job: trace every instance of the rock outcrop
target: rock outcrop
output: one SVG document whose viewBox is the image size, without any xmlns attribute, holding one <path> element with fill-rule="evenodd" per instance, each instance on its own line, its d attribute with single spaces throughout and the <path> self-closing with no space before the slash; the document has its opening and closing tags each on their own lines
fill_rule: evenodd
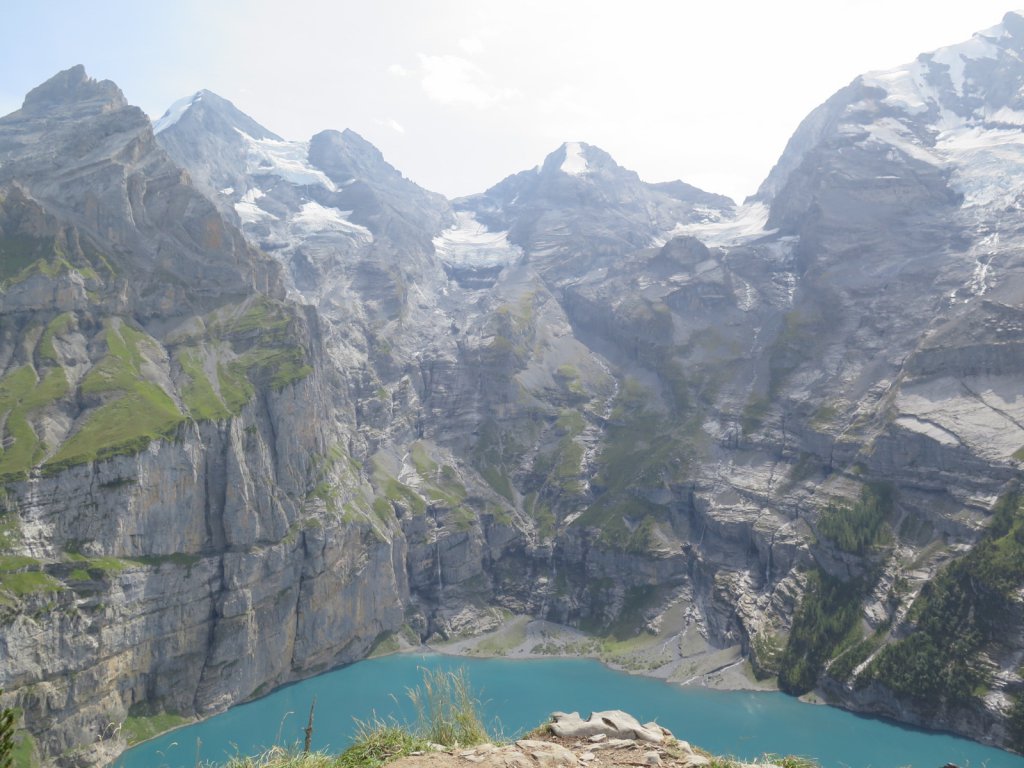
<svg viewBox="0 0 1024 768">
<path fill-rule="evenodd" d="M 619 711 L 592 713 L 587 721 L 582 721 L 577 714 L 554 713 L 550 724 L 541 727 L 526 737 L 505 745 L 486 744 L 466 749 L 448 749 L 441 747 L 401 758 L 389 764 L 397 768 L 457 768 L 461 766 L 480 766 L 486 768 L 566 768 L 619 766 L 626 765 L 683 768 L 698 768 L 715 764 L 712 757 L 654 723 L 642 726 L 629 714 Z M 731 760 L 726 763 L 732 768 L 754 768 L 755 765 Z M 778 768 L 773 762 L 757 762 L 758 768 Z"/>
</svg>

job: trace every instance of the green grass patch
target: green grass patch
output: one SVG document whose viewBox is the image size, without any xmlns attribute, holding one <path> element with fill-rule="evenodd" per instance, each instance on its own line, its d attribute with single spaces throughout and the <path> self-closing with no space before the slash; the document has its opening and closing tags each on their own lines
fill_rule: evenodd
<svg viewBox="0 0 1024 768">
<path fill-rule="evenodd" d="M 524 511 L 536 523 L 539 536 L 543 539 L 549 539 L 553 537 L 556 531 L 556 517 L 549 505 L 539 498 L 537 492 L 532 492 L 524 498 Z"/>
<path fill-rule="evenodd" d="M 150 555 L 138 556 L 131 558 L 131 562 L 135 562 L 144 565 L 152 567 L 158 567 L 165 564 L 170 564 L 181 567 L 191 567 L 201 561 L 202 557 L 196 554 L 184 553 L 179 552 L 162 555 Z"/>
<path fill-rule="evenodd" d="M 412 444 L 410 452 L 413 463 L 416 468 L 418 474 L 426 480 L 434 480 L 439 465 L 429 457 L 425 445 L 418 441 Z"/>
<path fill-rule="evenodd" d="M 223 402 L 229 411 L 234 414 L 240 413 L 243 407 L 251 400 L 255 393 L 254 387 L 247 377 L 244 367 L 218 362 L 218 375 L 220 394 Z"/>
<path fill-rule="evenodd" d="M 64 313 L 59 315 L 50 322 L 44 332 L 40 340 L 38 348 L 38 352 L 40 360 L 58 363 L 58 358 L 54 344 L 54 338 L 66 333 L 70 329 L 73 316 L 71 313 Z"/>
<path fill-rule="evenodd" d="M 34 737 L 26 730 L 20 730 L 15 732 L 13 740 L 13 747 L 10 754 L 12 768 L 37 768 L 40 764 L 38 758 L 38 753 Z M 21 710 L 14 709 L 16 718 L 21 716 Z"/>
<path fill-rule="evenodd" d="M 374 460 L 373 467 L 372 479 L 378 493 L 382 493 L 386 500 L 399 503 L 408 508 L 415 514 L 424 514 L 426 510 L 426 502 L 416 491 L 396 479 L 387 473 L 379 461 Z"/>
<path fill-rule="evenodd" d="M 132 561 L 113 557 L 88 557 L 75 552 L 66 552 L 64 556 L 65 560 L 75 563 L 80 563 L 84 569 L 91 570 L 97 570 L 111 574 L 117 574 L 133 566 Z"/>
<path fill-rule="evenodd" d="M 309 493 L 309 497 L 320 499 L 324 504 L 327 511 L 331 513 L 337 512 L 339 507 L 338 501 L 339 497 L 338 491 L 329 483 L 325 481 L 320 481 Z"/>
<path fill-rule="evenodd" d="M 38 567 L 41 563 L 37 559 L 21 555 L 2 555 L 0 558 L 0 572 L 10 572 L 31 567 Z"/>
<path fill-rule="evenodd" d="M 125 395 L 94 410 L 79 428 L 61 447 L 55 456 L 43 466 L 46 471 L 55 472 L 70 466 L 108 458 L 118 455 L 140 453 L 153 441 L 172 437 L 183 418 L 170 398 L 158 385 L 138 380 L 135 392 Z"/>
<path fill-rule="evenodd" d="M 289 385 L 306 377 L 313 371 L 312 367 L 305 363 L 304 351 L 299 345 L 293 346 L 260 348 L 249 350 L 227 365 L 232 380 L 237 382 L 242 378 L 248 378 L 252 383 L 269 384 L 273 389 L 278 391 Z"/>
<path fill-rule="evenodd" d="M 285 305 L 259 294 L 240 310 L 228 313 L 221 312 L 210 324 L 215 336 L 241 336 L 258 332 L 264 338 L 271 336 L 276 332 L 282 334 L 287 331 L 291 322 L 291 318 Z"/>
<path fill-rule="evenodd" d="M 68 392 L 68 381 L 61 367 L 50 367 L 40 381 L 34 368 L 30 365 L 24 365 L 11 372 L 0 381 L 0 415 L 6 414 L 6 425 L 0 436 L 0 482 L 25 478 L 29 470 L 44 458 L 45 451 L 29 420 L 32 413 L 61 399 Z"/>
<path fill-rule="evenodd" d="M 37 593 L 54 592 L 61 590 L 61 584 L 55 579 L 40 571 L 22 571 L 20 572 L 0 572 L 0 591 L 5 591 L 19 597 Z"/>
<path fill-rule="evenodd" d="M 181 397 L 191 417 L 198 421 L 208 420 L 215 421 L 229 417 L 232 413 L 218 394 L 203 368 L 200 350 L 194 349 L 181 349 L 176 355 L 176 359 L 190 381 L 182 388 Z"/>
<path fill-rule="evenodd" d="M 145 359 L 144 350 L 147 346 L 154 352 L 160 351 L 157 342 L 144 333 L 116 320 L 107 320 L 106 328 L 107 353 L 82 380 L 81 391 L 85 394 L 122 393 L 117 397 L 92 410 L 80 423 L 77 429 L 43 467 L 48 472 L 55 472 L 72 465 L 108 458 L 116 455 L 137 453 L 145 449 L 152 440 L 171 438 L 184 418 L 168 394 L 156 384 L 144 378 L 142 368 Z"/>
<path fill-rule="evenodd" d="M 21 541 L 20 520 L 14 512 L 0 513 L 0 552 L 10 551 Z M 0 502 L 2 502 L 4 497 L 4 492 L 2 486 L 0 486 Z"/>
<path fill-rule="evenodd" d="M 67 264 L 59 257 L 55 238 L 39 238 L 27 236 L 0 236 L 0 292 L 24 280 L 35 273 L 53 273 L 57 268 L 59 263 Z"/>
<path fill-rule="evenodd" d="M 514 501 L 514 496 L 512 484 L 508 476 L 496 467 L 492 466 L 486 466 L 480 469 L 480 474 L 493 490 L 510 502 Z"/>
<path fill-rule="evenodd" d="M 563 409 L 555 423 L 556 428 L 560 434 L 569 434 L 573 436 L 578 436 L 584 430 L 586 423 L 582 415 L 576 409 Z"/>
<path fill-rule="evenodd" d="M 482 654 L 497 656 L 504 656 L 511 650 L 519 647 L 525 643 L 527 635 L 527 622 L 523 620 L 517 620 L 478 642 L 475 647 L 476 651 Z"/>
<path fill-rule="evenodd" d="M 134 745 L 189 722 L 189 719 L 175 714 L 161 713 L 156 715 L 146 716 L 129 716 L 122 725 L 121 733 L 129 745 Z"/>
</svg>

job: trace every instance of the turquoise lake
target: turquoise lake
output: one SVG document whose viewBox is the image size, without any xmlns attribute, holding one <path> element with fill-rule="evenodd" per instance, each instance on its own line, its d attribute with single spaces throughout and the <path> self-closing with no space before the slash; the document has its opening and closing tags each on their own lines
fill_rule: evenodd
<svg viewBox="0 0 1024 768">
<path fill-rule="evenodd" d="M 340 752 L 353 732 L 353 718 L 392 717 L 408 721 L 415 717 L 405 691 L 421 682 L 421 668 L 464 669 L 482 702 L 488 725 L 497 725 L 507 738 L 545 721 L 551 711 L 626 710 L 644 722 L 655 719 L 679 737 L 713 752 L 751 760 L 767 752 L 804 755 L 817 759 L 826 768 L 939 768 L 949 762 L 967 768 L 1024 768 L 1024 758 L 947 735 L 928 733 L 822 706 L 809 705 L 779 693 L 730 692 L 688 688 L 610 670 L 593 659 L 544 659 L 528 660 L 474 659 L 434 655 L 402 654 L 364 661 L 281 689 L 261 699 L 147 742 L 124 753 L 114 765 L 118 768 L 194 768 L 198 757 L 205 761 L 222 761 L 232 754 L 251 754 L 263 747 L 301 742 L 312 697 L 317 698 L 313 748 Z"/>
</svg>

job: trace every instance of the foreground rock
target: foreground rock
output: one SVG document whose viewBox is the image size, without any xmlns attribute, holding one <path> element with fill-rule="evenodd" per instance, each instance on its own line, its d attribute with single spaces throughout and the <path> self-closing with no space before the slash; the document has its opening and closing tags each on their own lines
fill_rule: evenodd
<svg viewBox="0 0 1024 768">
<path fill-rule="evenodd" d="M 487 744 L 467 749 L 456 748 L 411 755 L 392 763 L 393 768 L 469 768 L 474 765 L 483 768 L 607 768 L 622 766 L 670 766 L 674 768 L 696 768 L 713 764 L 714 759 L 706 753 L 675 737 L 666 729 L 654 723 L 642 725 L 632 715 L 617 710 L 592 713 L 587 720 L 581 719 L 578 713 L 552 713 L 552 722 L 516 742 L 504 745 Z M 726 763 L 732 768 L 746 768 L 752 764 L 731 761 Z M 772 768 L 772 763 L 757 763 L 758 768 Z"/>
</svg>

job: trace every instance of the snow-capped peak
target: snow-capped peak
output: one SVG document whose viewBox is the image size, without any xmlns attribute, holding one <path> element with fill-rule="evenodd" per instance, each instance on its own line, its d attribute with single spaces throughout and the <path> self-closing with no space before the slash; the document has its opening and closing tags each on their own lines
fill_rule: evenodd
<svg viewBox="0 0 1024 768">
<path fill-rule="evenodd" d="M 153 126 L 154 134 L 157 134 L 177 123 L 188 109 L 195 103 L 201 101 L 202 97 L 201 91 L 174 102 L 163 115 L 163 116 L 154 122 Z"/>
<path fill-rule="evenodd" d="M 565 173 L 571 175 L 580 175 L 588 172 L 588 164 L 582 143 L 578 142 L 568 142 L 563 145 L 565 152 L 565 158 L 560 166 L 560 170 Z"/>
<path fill-rule="evenodd" d="M 861 77 L 865 85 L 881 88 L 888 93 L 883 102 L 911 114 L 926 112 L 933 107 L 950 108 L 950 98 L 961 99 L 972 82 L 968 69 L 985 60 L 996 60 L 1009 44 L 1013 36 L 1007 28 L 1009 13 L 1002 23 L 974 34 L 970 39 L 923 54 L 912 63 L 886 70 L 870 72 Z"/>
</svg>

